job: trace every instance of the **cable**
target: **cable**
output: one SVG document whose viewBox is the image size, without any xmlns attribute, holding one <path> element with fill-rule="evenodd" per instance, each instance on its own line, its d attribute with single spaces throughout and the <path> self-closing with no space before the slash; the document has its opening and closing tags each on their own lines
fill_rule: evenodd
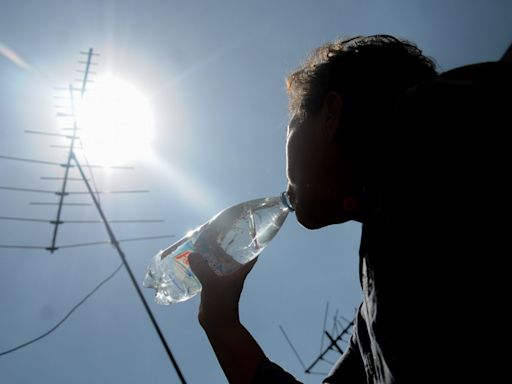
<svg viewBox="0 0 512 384">
<path fill-rule="evenodd" d="M 71 314 L 87 300 L 91 296 L 104 284 L 110 280 L 123 266 L 121 263 L 108 277 L 103 280 L 90 292 L 79 302 L 53 327 L 49 330 L 41 335 L 31 340 L 17 346 L 6 351 L 0 352 L 0 356 L 3 356 L 25 347 L 38 341 L 52 333 L 54 331 L 67 320 Z"/>
</svg>

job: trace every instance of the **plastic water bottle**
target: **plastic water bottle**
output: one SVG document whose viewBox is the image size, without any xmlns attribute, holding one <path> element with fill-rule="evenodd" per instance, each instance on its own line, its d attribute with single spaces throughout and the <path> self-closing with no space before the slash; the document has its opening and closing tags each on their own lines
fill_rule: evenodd
<svg viewBox="0 0 512 384">
<path fill-rule="evenodd" d="M 188 233 L 178 241 L 155 255 L 148 266 L 143 283 L 144 287 L 156 289 L 155 301 L 160 304 L 167 305 L 187 300 L 196 295 L 201 289 L 201 284 L 189 267 L 188 257 L 193 251 L 203 255 L 212 269 L 219 275 L 228 274 L 236 270 L 246 263 L 258 256 L 278 232 L 292 208 L 285 192 L 279 196 L 262 198 L 243 202 L 225 209 L 205 223 Z"/>
</svg>

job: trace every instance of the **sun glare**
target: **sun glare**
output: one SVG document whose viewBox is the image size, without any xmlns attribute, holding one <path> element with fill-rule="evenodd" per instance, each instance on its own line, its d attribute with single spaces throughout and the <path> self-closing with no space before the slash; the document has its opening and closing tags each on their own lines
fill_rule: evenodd
<svg viewBox="0 0 512 384">
<path fill-rule="evenodd" d="M 86 92 L 78 113 L 79 135 L 81 139 L 85 153 L 91 163 L 106 165 L 121 165 L 145 158 L 150 152 L 150 146 L 153 135 L 153 121 L 149 102 L 145 96 L 129 83 L 117 78 L 109 76 L 95 81 L 94 87 Z"/>
</svg>

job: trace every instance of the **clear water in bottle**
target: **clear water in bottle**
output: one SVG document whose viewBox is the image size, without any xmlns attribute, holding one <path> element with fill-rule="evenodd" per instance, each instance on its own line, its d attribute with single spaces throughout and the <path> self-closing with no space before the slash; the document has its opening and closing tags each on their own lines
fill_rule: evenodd
<svg viewBox="0 0 512 384">
<path fill-rule="evenodd" d="M 288 214 L 292 209 L 286 194 L 282 192 L 281 196 L 269 197 L 252 200 L 232 206 L 220 212 L 207 222 L 188 233 L 178 241 L 154 256 L 147 268 L 142 286 L 155 289 L 155 302 L 166 305 L 187 300 L 201 291 L 201 285 L 189 267 L 188 257 L 193 251 L 202 254 L 214 271 L 220 275 L 232 273 L 241 266 L 258 256 L 279 231 Z"/>
</svg>

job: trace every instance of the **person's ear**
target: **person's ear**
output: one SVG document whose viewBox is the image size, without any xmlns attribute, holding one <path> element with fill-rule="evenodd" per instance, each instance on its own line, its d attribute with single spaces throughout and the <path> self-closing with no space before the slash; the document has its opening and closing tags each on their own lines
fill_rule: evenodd
<svg viewBox="0 0 512 384">
<path fill-rule="evenodd" d="M 341 115 L 343 110 L 343 101 L 341 96 L 338 92 L 330 91 L 324 99 L 323 112 L 323 125 L 325 129 L 325 133 L 331 138 L 336 138 L 336 133 L 339 128 L 340 123 L 341 119 Z"/>
</svg>

